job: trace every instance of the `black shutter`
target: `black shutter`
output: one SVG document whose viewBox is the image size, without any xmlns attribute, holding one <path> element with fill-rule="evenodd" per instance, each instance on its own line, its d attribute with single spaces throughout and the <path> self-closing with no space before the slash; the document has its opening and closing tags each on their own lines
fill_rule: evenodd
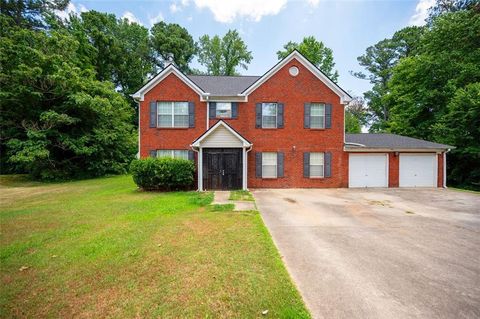
<svg viewBox="0 0 480 319">
<path fill-rule="evenodd" d="M 278 152 L 277 155 L 277 177 L 284 177 L 284 153 L 282 152 Z"/>
<path fill-rule="evenodd" d="M 195 127 L 195 106 L 194 102 L 190 102 L 188 103 L 189 111 L 189 127 L 191 128 Z"/>
<path fill-rule="evenodd" d="M 332 104 L 326 104 L 325 109 L 325 128 L 331 128 L 331 124 L 332 108 Z"/>
<path fill-rule="evenodd" d="M 278 103 L 277 106 L 277 128 L 283 128 L 284 126 L 284 104 L 282 103 Z"/>
<path fill-rule="evenodd" d="M 256 128 L 261 128 L 262 126 L 262 103 L 257 103 L 256 106 Z"/>
<path fill-rule="evenodd" d="M 150 104 L 150 123 L 149 127 L 157 127 L 157 102 L 155 101 L 151 101 Z"/>
<path fill-rule="evenodd" d="M 310 118 L 311 104 L 309 103 L 304 103 L 304 128 L 310 128 Z"/>
<path fill-rule="evenodd" d="M 232 113 L 232 118 L 236 119 L 237 117 L 238 119 L 238 102 L 233 102 L 231 103 Z"/>
<path fill-rule="evenodd" d="M 326 152 L 324 157 L 325 163 L 325 169 L 324 176 L 327 177 L 331 177 L 331 159 L 332 157 L 331 152 Z"/>
<path fill-rule="evenodd" d="M 150 150 L 149 153 L 150 157 L 155 158 L 156 156 L 157 151 L 155 150 Z"/>
<path fill-rule="evenodd" d="M 216 102 L 209 102 L 209 118 L 212 119 L 216 118 Z"/>
<path fill-rule="evenodd" d="M 255 155 L 255 159 L 256 159 L 255 164 L 256 170 L 255 168 L 257 178 L 261 178 L 262 176 L 262 153 L 260 152 L 256 152 Z"/>
<path fill-rule="evenodd" d="M 303 155 L 303 173 L 304 177 L 309 178 L 310 176 L 310 153 L 308 152 L 304 152 Z"/>
</svg>

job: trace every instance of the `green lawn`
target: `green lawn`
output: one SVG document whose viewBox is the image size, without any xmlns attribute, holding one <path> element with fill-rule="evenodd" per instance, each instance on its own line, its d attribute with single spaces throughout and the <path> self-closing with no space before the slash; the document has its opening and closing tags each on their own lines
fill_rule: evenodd
<svg viewBox="0 0 480 319">
<path fill-rule="evenodd" d="M 229 200 L 246 201 L 254 201 L 253 195 L 248 191 L 244 190 L 234 190 L 236 191 L 231 191 L 230 194 Z"/>
<path fill-rule="evenodd" d="M 259 317 L 282 318 L 306 318 L 310 317 L 287 273 L 267 230 L 257 212 L 237 213 L 229 211 L 214 211 L 207 205 L 212 199 L 212 194 L 189 192 L 167 193 L 148 193 L 138 191 L 130 176 L 124 176 L 65 183 L 45 184 L 26 181 L 20 177 L 2 176 L 0 180 L 0 212 L 1 232 L 0 265 L 1 269 L 0 314 L 1 318 L 76 317 L 159 317 L 248 318 Z M 266 316 L 261 315 L 264 310 L 270 311 Z"/>
</svg>

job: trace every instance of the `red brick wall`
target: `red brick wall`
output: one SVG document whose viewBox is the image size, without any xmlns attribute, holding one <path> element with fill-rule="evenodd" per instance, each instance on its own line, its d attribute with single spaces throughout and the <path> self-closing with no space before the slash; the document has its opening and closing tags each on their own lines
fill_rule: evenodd
<svg viewBox="0 0 480 319">
<path fill-rule="evenodd" d="M 158 149 L 191 149 L 190 144 L 206 130 L 206 102 L 200 102 L 200 96 L 175 75 L 171 74 L 161 82 L 145 95 L 144 101 L 140 102 L 140 157 L 144 158 L 149 156 L 149 150 Z M 149 128 L 149 104 L 151 100 L 166 101 L 191 101 L 195 102 L 195 128 Z"/>
<path fill-rule="evenodd" d="M 437 187 L 443 187 L 443 182 L 444 168 L 443 170 L 444 163 L 443 159 L 444 153 L 442 153 L 437 155 L 438 165 L 437 183 Z"/>
<path fill-rule="evenodd" d="M 348 179 L 347 171 L 348 167 L 348 154 L 343 152 L 344 132 L 344 107 L 340 103 L 340 98 L 301 64 L 297 60 L 292 60 L 258 88 L 248 96 L 248 103 L 239 103 L 238 119 L 226 120 L 232 127 L 253 143 L 253 148 L 248 157 L 248 187 L 254 188 L 259 187 L 279 188 L 298 187 L 347 187 Z M 285 152 L 284 177 L 275 179 L 263 179 L 255 177 L 255 152 Z M 278 129 L 267 129 L 255 128 L 255 104 L 262 102 L 279 102 L 284 103 L 284 128 Z M 312 179 L 303 177 L 303 152 L 328 152 L 332 152 L 332 173 L 330 178 Z M 304 102 L 323 102 L 332 104 L 332 128 L 320 130 L 304 129 Z M 299 74 L 295 77 L 290 76 L 288 70 L 293 64 L 299 68 Z M 211 124 L 217 122 L 212 120 Z"/>
<path fill-rule="evenodd" d="M 389 157 L 389 187 L 399 187 L 399 155 L 395 155 L 395 152 L 390 152 L 392 153 L 388 153 Z"/>
</svg>

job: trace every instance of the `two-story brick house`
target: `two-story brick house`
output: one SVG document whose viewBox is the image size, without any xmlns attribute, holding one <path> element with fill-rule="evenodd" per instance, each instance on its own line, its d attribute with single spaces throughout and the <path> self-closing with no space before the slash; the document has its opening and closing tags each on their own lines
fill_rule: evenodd
<svg viewBox="0 0 480 319">
<path fill-rule="evenodd" d="M 391 134 L 344 134 L 344 109 L 351 99 L 349 95 L 298 52 L 294 50 L 290 55 L 278 63 L 262 76 L 209 76 L 185 75 L 173 64 L 169 65 L 132 96 L 139 102 L 139 153 L 141 158 L 152 156 L 168 156 L 194 160 L 197 166 L 197 181 L 199 190 L 214 189 L 312 187 L 363 187 L 444 186 L 446 153 L 451 146 L 434 143 Z"/>
</svg>

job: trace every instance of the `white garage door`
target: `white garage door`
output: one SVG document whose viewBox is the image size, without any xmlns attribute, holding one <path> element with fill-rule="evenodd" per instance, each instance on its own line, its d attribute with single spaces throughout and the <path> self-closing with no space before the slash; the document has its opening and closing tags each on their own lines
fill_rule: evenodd
<svg viewBox="0 0 480 319">
<path fill-rule="evenodd" d="M 437 163 L 435 154 L 400 154 L 399 181 L 399 187 L 436 187 L 437 182 Z"/>
<path fill-rule="evenodd" d="M 388 187 L 388 177 L 387 154 L 349 154 L 349 187 Z"/>
</svg>

